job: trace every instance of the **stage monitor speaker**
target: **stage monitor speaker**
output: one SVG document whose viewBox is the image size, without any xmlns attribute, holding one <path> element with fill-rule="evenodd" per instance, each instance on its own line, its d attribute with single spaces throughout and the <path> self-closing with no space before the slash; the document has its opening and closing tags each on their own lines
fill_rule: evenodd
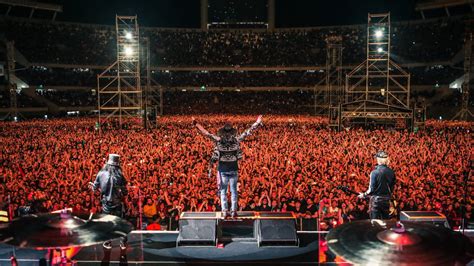
<svg viewBox="0 0 474 266">
<path fill-rule="evenodd" d="M 400 216 L 400 221 L 408 221 L 424 223 L 435 224 L 434 225 L 443 227 L 450 228 L 450 226 L 447 220 L 446 216 L 441 213 L 434 211 L 401 211 Z"/>
<path fill-rule="evenodd" d="M 258 219 L 258 246 L 298 246 L 298 239 L 296 229 L 296 223 L 295 219 Z"/>
<path fill-rule="evenodd" d="M 177 246 L 216 246 L 216 229 L 217 219 L 181 219 L 179 222 L 179 234 L 177 240 Z"/>
</svg>

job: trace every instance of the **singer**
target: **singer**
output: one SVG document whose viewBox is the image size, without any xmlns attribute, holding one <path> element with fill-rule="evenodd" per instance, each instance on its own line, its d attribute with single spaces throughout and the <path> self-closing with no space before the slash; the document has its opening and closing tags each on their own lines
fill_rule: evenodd
<svg viewBox="0 0 474 266">
<path fill-rule="evenodd" d="M 211 161 L 218 161 L 218 167 L 217 182 L 220 193 L 221 205 L 221 211 L 226 219 L 229 215 L 228 211 L 227 190 L 230 183 L 231 199 L 231 217 L 236 219 L 238 206 L 238 193 L 237 189 L 238 175 L 238 162 L 242 157 L 242 152 L 240 148 L 240 143 L 254 131 L 262 122 L 262 116 L 260 115 L 255 123 L 251 127 L 241 134 L 237 136 L 237 131 L 230 122 L 226 122 L 224 126 L 218 130 L 217 136 L 210 133 L 206 130 L 198 123 L 193 119 L 193 125 L 195 125 L 203 135 L 211 139 L 215 144 L 214 152 Z"/>
</svg>

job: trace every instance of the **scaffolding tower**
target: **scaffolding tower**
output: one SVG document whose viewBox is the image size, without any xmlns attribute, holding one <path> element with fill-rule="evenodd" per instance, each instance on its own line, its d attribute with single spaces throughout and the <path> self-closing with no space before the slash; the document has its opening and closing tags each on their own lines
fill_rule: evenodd
<svg viewBox="0 0 474 266">
<path fill-rule="evenodd" d="M 116 15 L 116 22 L 117 60 L 97 77 L 98 93 L 99 126 L 113 119 L 122 128 L 125 121 L 130 121 L 125 118 L 136 118 L 141 119 L 143 114 L 142 97 L 142 87 L 140 73 L 140 34 L 137 20 L 137 16 L 120 16 Z"/>
<path fill-rule="evenodd" d="M 11 119 L 16 120 L 19 114 L 18 110 L 17 93 L 17 84 L 13 81 L 13 77 L 15 72 L 16 65 L 15 60 L 15 54 L 14 41 L 6 41 L 7 63 L 7 69 L 6 73 L 7 85 L 6 87 L 7 91 L 8 96 L 9 94 L 10 106 L 9 104 L 10 109 L 8 113 L 5 117 L 7 119 Z"/>
<path fill-rule="evenodd" d="M 151 59 L 150 46 L 150 39 L 146 37 L 143 39 L 143 43 L 144 49 L 142 49 L 142 58 L 146 59 L 142 61 L 146 62 L 142 66 L 142 73 L 145 73 L 141 80 L 142 81 L 143 95 L 143 120 L 145 129 L 156 128 L 157 124 L 157 116 L 163 115 L 163 87 L 159 85 L 157 81 L 152 77 L 151 65 L 150 64 Z"/>
<path fill-rule="evenodd" d="M 468 120 L 473 117 L 473 113 L 469 110 L 470 92 L 470 84 L 472 64 L 471 60 L 472 50 L 472 46 L 473 40 L 472 31 L 469 22 L 466 26 L 466 36 L 464 50 L 464 79 L 463 83 L 461 87 L 461 93 L 462 97 L 461 108 L 457 114 L 453 118 L 453 120 L 459 119 L 460 120 Z"/>
<path fill-rule="evenodd" d="M 342 36 L 329 36 L 326 40 L 326 57 L 325 78 L 318 83 L 314 88 L 314 104 L 315 114 L 328 113 L 329 108 L 332 106 L 338 106 L 343 98 L 342 65 Z M 319 89 L 319 87 L 324 84 L 324 89 Z"/>
<path fill-rule="evenodd" d="M 346 76 L 345 85 L 344 102 L 338 107 L 332 107 L 330 110 L 330 126 L 340 129 L 343 125 L 349 127 L 357 124 L 361 124 L 366 126 L 370 124 L 374 125 L 403 122 L 410 127 L 413 127 L 413 112 L 410 108 L 410 75 L 394 62 L 390 59 L 390 13 L 374 14 L 368 13 L 368 19 L 366 53 L 366 60 L 351 71 Z"/>
</svg>

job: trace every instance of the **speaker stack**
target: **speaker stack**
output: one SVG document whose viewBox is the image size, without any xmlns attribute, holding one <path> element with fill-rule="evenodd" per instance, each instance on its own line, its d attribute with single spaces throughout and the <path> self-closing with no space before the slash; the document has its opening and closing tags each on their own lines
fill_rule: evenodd
<svg viewBox="0 0 474 266">
<path fill-rule="evenodd" d="M 296 229 L 296 218 L 292 212 L 285 212 L 281 213 L 275 212 L 239 212 L 237 219 L 224 219 L 220 212 L 185 212 L 181 214 L 179 225 L 179 233 L 177 241 L 177 246 L 215 246 L 218 242 L 241 241 L 256 241 L 259 246 L 298 246 L 299 242 Z"/>
<path fill-rule="evenodd" d="M 402 211 L 400 214 L 400 221 L 408 221 L 424 223 L 432 224 L 443 227 L 450 228 L 450 226 L 447 220 L 446 216 L 439 212 L 433 211 Z"/>
</svg>

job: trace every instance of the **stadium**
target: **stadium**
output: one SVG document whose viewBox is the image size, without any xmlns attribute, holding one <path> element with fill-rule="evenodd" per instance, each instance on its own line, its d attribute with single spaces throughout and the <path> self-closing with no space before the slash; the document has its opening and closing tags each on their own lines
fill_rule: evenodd
<svg viewBox="0 0 474 266">
<path fill-rule="evenodd" d="M 472 161 L 473 99 L 468 90 L 472 82 L 473 2 L 461 0 L 373 1 L 197 0 L 121 1 L 0 0 L 0 265 L 164 265 L 181 264 L 220 265 L 228 263 L 239 265 L 468 265 L 474 257 L 473 178 Z"/>
</svg>

